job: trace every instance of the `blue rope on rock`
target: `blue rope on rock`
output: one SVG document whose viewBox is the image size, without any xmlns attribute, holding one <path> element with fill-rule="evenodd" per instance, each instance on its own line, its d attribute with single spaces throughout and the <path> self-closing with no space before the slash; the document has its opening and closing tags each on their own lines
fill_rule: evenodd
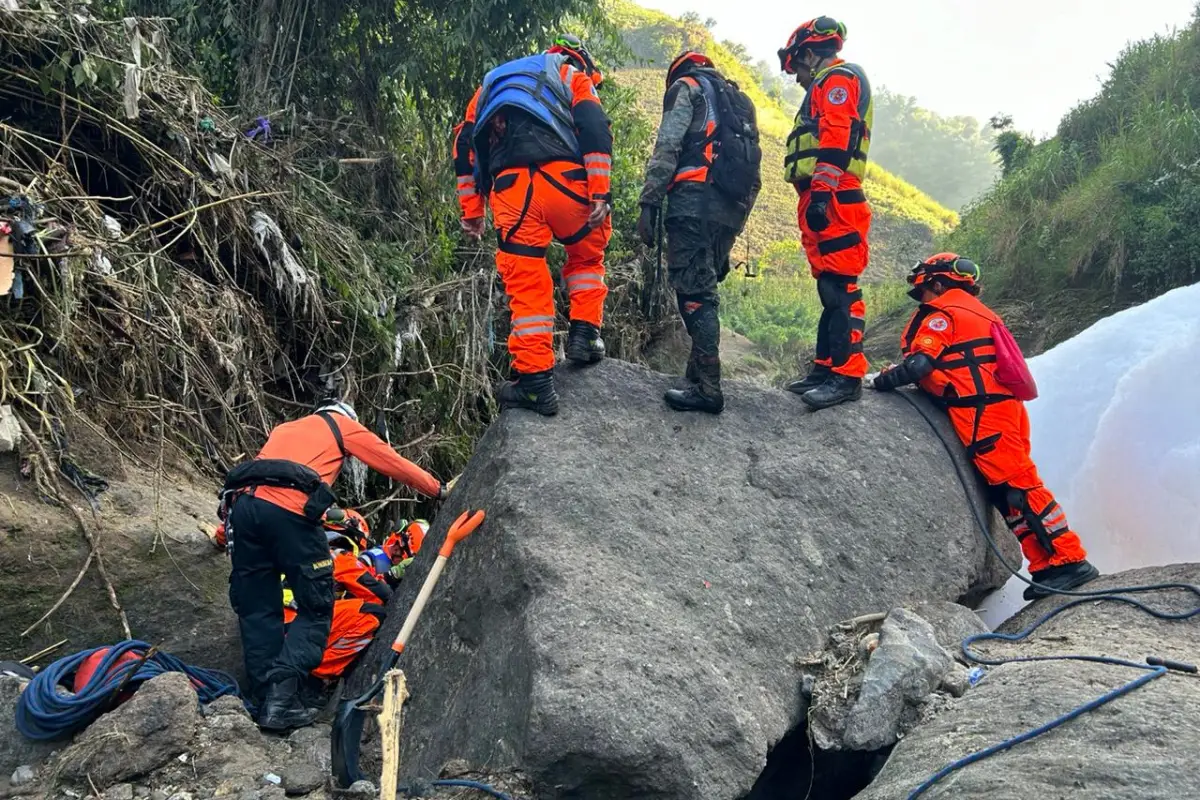
<svg viewBox="0 0 1200 800">
<path fill-rule="evenodd" d="M 109 648 L 89 681 L 78 694 L 71 692 L 69 679 L 86 659 L 105 648 L 94 648 L 55 661 L 38 674 L 20 695 L 15 714 L 16 725 L 21 734 L 30 739 L 46 741 L 66 738 L 84 728 L 116 705 L 118 690 L 137 688 L 138 684 L 168 672 L 179 672 L 188 676 L 197 692 L 200 703 L 206 704 L 226 695 L 240 697 L 239 686 L 233 677 L 221 671 L 189 666 L 174 656 L 158 651 L 151 652 L 153 646 L 143 641 L 127 640 Z M 140 659 L 115 666 L 122 657 L 130 653 L 138 655 Z"/>
<path fill-rule="evenodd" d="M 438 787 L 455 787 L 468 788 L 485 793 L 499 800 L 513 800 L 510 796 L 491 786 L 477 781 L 458 779 L 432 780 L 432 785 Z"/>
</svg>

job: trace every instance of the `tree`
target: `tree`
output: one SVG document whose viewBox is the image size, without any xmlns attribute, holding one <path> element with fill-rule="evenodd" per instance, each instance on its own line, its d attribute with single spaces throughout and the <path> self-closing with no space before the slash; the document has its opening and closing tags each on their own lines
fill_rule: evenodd
<svg viewBox="0 0 1200 800">
<path fill-rule="evenodd" d="M 1032 151 L 1034 143 L 1031 137 L 1015 130 L 1012 116 L 1007 114 L 997 114 L 990 119 L 989 123 L 990 127 L 995 133 L 995 143 L 992 149 L 1000 157 L 1002 168 L 1002 176 L 1007 177 L 1026 163 Z"/>
</svg>

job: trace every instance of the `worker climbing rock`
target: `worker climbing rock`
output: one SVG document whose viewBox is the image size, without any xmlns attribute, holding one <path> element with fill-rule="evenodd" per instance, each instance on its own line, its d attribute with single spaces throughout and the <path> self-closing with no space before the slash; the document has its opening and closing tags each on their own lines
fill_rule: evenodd
<svg viewBox="0 0 1200 800">
<path fill-rule="evenodd" d="M 485 227 L 485 206 L 490 203 L 499 246 L 495 259 L 511 305 L 511 333 L 507 341 L 516 378 L 503 384 L 497 392 L 501 408 L 528 408 L 546 416 L 557 414 L 558 400 L 553 378 L 554 284 L 545 256 L 553 238 L 565 245 L 567 259 L 561 272 L 571 299 L 566 357 L 581 366 L 601 361 L 605 353 L 601 332 L 606 295 L 604 255 L 610 237 L 612 132 L 596 90 L 603 78 L 581 40 L 570 35 L 558 37 L 546 52 L 511 61 L 490 71 L 469 103 L 464 120 L 454 130 L 454 161 L 463 229 L 470 237 L 481 238 Z"/>
<path fill-rule="evenodd" d="M 876 376 L 869 384 L 879 392 L 915 383 L 946 409 L 957 435 L 972 461 L 989 486 L 989 501 L 1000 511 L 1020 543 L 1034 583 L 1060 590 L 1071 590 L 1099 576 L 1099 572 L 1090 562 L 1077 534 L 1070 527 L 1063 509 L 1044 485 L 1031 458 L 1030 422 L 1022 399 L 1036 395 L 1022 357 L 999 316 L 978 299 L 980 269 L 969 260 L 952 253 L 940 253 L 916 265 L 907 279 L 912 286 L 909 294 L 920 303 L 902 338 L 903 363 Z M 1048 592 L 1031 585 L 1024 594 L 1027 601 L 1045 596 Z"/>
<path fill-rule="evenodd" d="M 846 37 L 846 26 L 830 17 L 818 17 L 797 28 L 779 53 L 782 71 L 796 76 L 796 81 L 808 90 L 787 141 L 784 177 L 796 187 L 801 240 L 824 309 L 819 321 L 815 357 L 808 375 L 787 385 L 812 409 L 822 409 L 861 397 L 861 383 L 868 367 L 862 346 L 865 308 L 858 279 L 868 264 L 871 211 L 861 184 L 865 178 L 873 117 L 871 86 L 862 67 L 837 58 Z"/>
<path fill-rule="evenodd" d="M 687 387 L 668 389 L 663 398 L 673 410 L 719 413 L 724 409 L 719 352 L 720 331 L 718 285 L 730 271 L 730 253 L 761 189 L 757 123 L 753 103 L 715 69 L 712 61 L 701 53 L 685 52 L 674 60 L 667 72 L 662 118 L 653 154 L 648 162 L 640 202 L 639 235 L 646 245 L 654 243 L 665 199 L 667 203 L 665 222 L 667 241 L 668 277 L 692 345 L 686 371 Z"/>
<path fill-rule="evenodd" d="M 282 730 L 309 724 L 317 711 L 305 707 L 299 696 L 300 681 L 320 664 L 333 616 L 334 562 L 321 520 L 336 498 L 331 488 L 347 458 L 353 456 L 383 474 L 434 498 L 444 495 L 444 488 L 433 476 L 402 457 L 358 422 L 353 408 L 345 402 L 332 402 L 303 418 L 276 426 L 256 458 L 231 469 L 222 491 L 220 511 L 231 556 L 230 600 L 239 622 L 247 679 L 247 696 L 258 709 L 257 722 L 263 729 Z M 296 614 L 285 635 L 283 605 L 279 581 L 282 572 L 293 594 Z"/>
</svg>

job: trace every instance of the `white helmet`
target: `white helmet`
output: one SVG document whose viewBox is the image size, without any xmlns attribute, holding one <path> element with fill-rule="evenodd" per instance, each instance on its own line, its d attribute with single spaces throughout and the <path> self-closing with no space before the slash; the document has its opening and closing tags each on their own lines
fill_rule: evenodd
<svg viewBox="0 0 1200 800">
<path fill-rule="evenodd" d="M 355 421 L 359 421 L 357 415 L 352 405 L 343 401 L 333 401 L 326 404 L 317 409 L 315 413 L 330 412 L 337 413 L 347 417 Z"/>
</svg>

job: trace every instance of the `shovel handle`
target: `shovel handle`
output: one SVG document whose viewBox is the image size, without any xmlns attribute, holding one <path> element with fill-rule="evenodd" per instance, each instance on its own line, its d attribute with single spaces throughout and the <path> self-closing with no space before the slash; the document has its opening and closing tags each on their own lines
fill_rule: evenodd
<svg viewBox="0 0 1200 800">
<path fill-rule="evenodd" d="M 468 518 L 469 512 L 465 512 L 452 524 L 445 541 L 429 574 L 426 578 L 417 597 L 404 621 L 403 625 L 392 645 L 392 650 L 397 654 L 402 653 L 409 638 L 456 544 L 478 528 L 486 515 L 480 509 Z"/>
</svg>

